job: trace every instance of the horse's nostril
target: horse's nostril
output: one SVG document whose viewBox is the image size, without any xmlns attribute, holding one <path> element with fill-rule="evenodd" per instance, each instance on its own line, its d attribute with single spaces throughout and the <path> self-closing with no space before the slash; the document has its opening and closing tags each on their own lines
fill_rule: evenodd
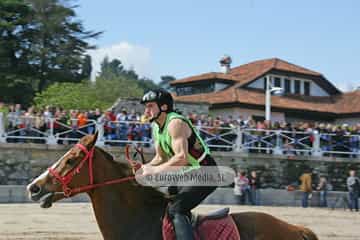
<svg viewBox="0 0 360 240">
<path fill-rule="evenodd" d="M 32 185 L 31 185 L 29 189 L 31 193 L 35 193 L 35 194 L 40 192 L 41 190 L 42 189 L 35 184 L 34 184 Z"/>
</svg>

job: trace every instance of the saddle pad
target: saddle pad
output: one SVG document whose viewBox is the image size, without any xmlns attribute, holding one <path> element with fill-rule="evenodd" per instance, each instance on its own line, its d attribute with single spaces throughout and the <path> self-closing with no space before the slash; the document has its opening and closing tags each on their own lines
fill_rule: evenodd
<svg viewBox="0 0 360 240">
<path fill-rule="evenodd" d="M 196 240 L 240 240 L 239 232 L 231 216 L 229 215 L 220 219 L 209 219 L 202 221 L 198 227 L 194 231 L 194 236 Z M 164 240 L 176 240 L 175 233 L 171 220 L 166 215 L 163 220 L 163 225 L 162 232 Z"/>
</svg>

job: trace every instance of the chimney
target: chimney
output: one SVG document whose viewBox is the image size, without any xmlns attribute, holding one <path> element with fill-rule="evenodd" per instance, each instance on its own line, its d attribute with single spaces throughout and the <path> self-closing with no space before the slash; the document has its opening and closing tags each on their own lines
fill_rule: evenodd
<svg viewBox="0 0 360 240">
<path fill-rule="evenodd" d="M 231 57 L 227 55 L 225 55 L 220 59 L 219 64 L 220 62 L 221 72 L 226 74 L 230 72 L 230 69 L 232 61 Z"/>
</svg>

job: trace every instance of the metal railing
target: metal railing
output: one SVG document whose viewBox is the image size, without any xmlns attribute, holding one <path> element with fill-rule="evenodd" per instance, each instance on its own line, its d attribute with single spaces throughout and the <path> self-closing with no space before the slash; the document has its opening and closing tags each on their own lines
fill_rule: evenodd
<svg viewBox="0 0 360 240">
<path fill-rule="evenodd" d="M 325 156 L 336 156 L 356 158 L 360 158 L 360 135 L 344 135 L 324 133 L 319 133 L 315 131 L 306 132 L 275 130 L 253 129 L 234 127 L 196 126 L 196 128 L 211 150 L 216 151 L 228 151 L 273 154 Z M 97 130 L 99 134 L 97 144 L 101 146 L 105 145 L 122 146 L 128 143 L 140 144 L 146 147 L 152 146 L 151 131 L 151 126 L 147 123 L 143 123 L 131 121 L 109 121 L 102 117 L 99 121 L 89 120 L 80 126 L 78 119 L 71 119 L 66 121 L 52 118 L 44 119 L 40 117 L 11 117 L 5 121 L 0 112 L 0 142 L 17 142 L 21 143 L 28 142 L 54 144 L 70 144 L 76 142 L 80 138 L 88 134 L 92 134 Z"/>
</svg>

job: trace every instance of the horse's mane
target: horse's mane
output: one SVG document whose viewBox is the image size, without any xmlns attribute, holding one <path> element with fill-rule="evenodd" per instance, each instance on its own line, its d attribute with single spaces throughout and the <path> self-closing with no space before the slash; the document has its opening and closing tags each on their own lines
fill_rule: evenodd
<svg viewBox="0 0 360 240">
<path fill-rule="evenodd" d="M 141 198 L 145 201 L 152 204 L 156 203 L 160 203 L 167 202 L 168 200 L 164 193 L 161 192 L 155 188 L 146 186 L 139 185 L 137 181 L 133 181 L 133 184 L 138 188 L 140 188 L 140 192 L 143 197 Z M 113 155 L 109 153 L 103 149 L 99 147 L 95 148 L 100 151 L 106 159 L 110 161 L 115 164 L 116 167 L 117 165 L 117 170 L 120 172 L 123 177 L 128 176 L 132 174 L 132 170 L 131 170 L 129 165 L 126 163 L 115 161 Z"/>
<path fill-rule="evenodd" d="M 108 160 L 114 161 L 114 157 L 109 153 L 103 149 L 97 146 L 96 145 L 96 149 L 100 150 L 101 152 L 106 158 Z"/>
</svg>

